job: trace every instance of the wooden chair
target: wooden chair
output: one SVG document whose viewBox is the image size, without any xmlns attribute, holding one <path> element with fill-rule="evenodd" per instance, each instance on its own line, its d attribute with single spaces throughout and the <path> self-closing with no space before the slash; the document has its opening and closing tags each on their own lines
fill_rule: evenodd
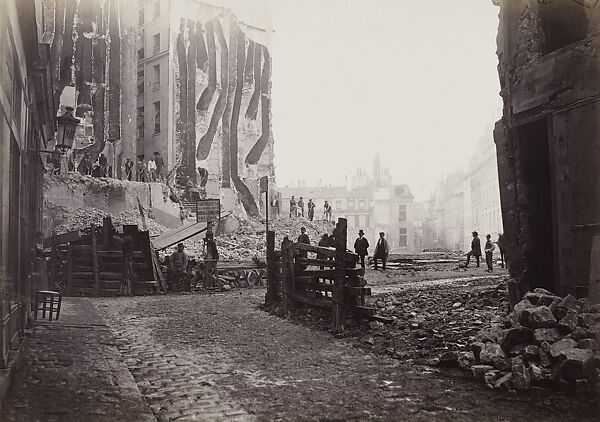
<svg viewBox="0 0 600 422">
<path fill-rule="evenodd" d="M 59 317 L 61 307 L 62 299 L 62 294 L 55 291 L 43 290 L 41 291 L 37 291 L 35 297 L 35 319 L 37 321 L 38 311 L 42 310 L 42 319 L 46 319 L 46 311 L 49 315 L 49 321 L 52 321 L 54 312 L 56 315 L 55 319 L 57 320 Z"/>
</svg>

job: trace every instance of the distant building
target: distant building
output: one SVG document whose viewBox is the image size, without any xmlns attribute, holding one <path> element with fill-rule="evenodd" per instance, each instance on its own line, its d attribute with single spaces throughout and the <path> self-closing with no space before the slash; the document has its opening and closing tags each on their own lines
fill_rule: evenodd
<svg viewBox="0 0 600 422">
<path fill-rule="evenodd" d="M 280 188 L 282 207 L 282 215 L 289 216 L 289 202 L 292 195 L 298 200 L 301 196 L 306 204 L 310 198 L 316 203 L 315 219 L 323 220 L 323 206 L 326 199 L 332 207 L 332 220 L 342 217 L 348 220 L 349 248 L 353 246 L 354 236 L 360 229 L 364 230 L 366 238 L 372 243 L 370 253 L 374 252 L 375 242 L 380 231 L 385 232 L 392 252 L 410 252 L 419 251 L 422 245 L 422 238 L 420 226 L 420 221 L 422 217 L 421 207 L 415 212 L 412 193 L 407 185 L 392 185 L 389 169 L 381 169 L 377 156 L 374 162 L 374 176 L 371 177 L 359 169 L 351 178 L 351 186 L 326 186 L 306 187 L 304 183 L 300 183 L 298 187 L 286 187 Z"/>
<path fill-rule="evenodd" d="M 421 204 L 424 210 L 425 216 L 422 221 L 423 248 L 437 248 L 466 251 L 470 249 L 472 231 L 477 231 L 482 238 L 489 233 L 495 242 L 502 231 L 502 219 L 500 207 L 500 198 L 495 149 L 493 142 L 484 137 L 478 143 L 470 161 L 468 172 L 457 171 L 447 176 L 438 185 L 430 201 Z"/>
</svg>

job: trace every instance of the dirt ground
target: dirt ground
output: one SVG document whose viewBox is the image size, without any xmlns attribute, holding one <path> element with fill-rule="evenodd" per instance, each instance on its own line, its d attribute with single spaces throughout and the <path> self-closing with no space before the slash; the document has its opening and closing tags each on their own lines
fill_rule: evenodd
<svg viewBox="0 0 600 422">
<path fill-rule="evenodd" d="M 384 302 L 379 312 L 397 317 L 391 325 L 373 324 L 352 327 L 341 337 L 329 333 L 328 316 L 314 311 L 307 317 L 280 318 L 262 310 L 265 288 L 241 289 L 221 294 L 201 294 L 105 299 L 96 299 L 95 303 L 116 336 L 119 349 L 158 420 L 193 420 L 185 416 L 208 394 L 220 407 L 227 403 L 237 420 L 280 421 L 414 420 L 517 421 L 597 420 L 597 400 L 569 397 L 562 393 L 538 389 L 519 394 L 488 389 L 459 370 L 446 370 L 430 364 L 440 350 L 465 344 L 470 334 L 500 315 L 505 299 L 500 278 L 486 278 L 483 268 L 460 272 L 440 269 L 416 272 L 367 272 L 367 278 L 373 287 L 372 303 Z M 191 381 L 210 391 L 196 395 L 186 394 L 186 387 Z"/>
</svg>

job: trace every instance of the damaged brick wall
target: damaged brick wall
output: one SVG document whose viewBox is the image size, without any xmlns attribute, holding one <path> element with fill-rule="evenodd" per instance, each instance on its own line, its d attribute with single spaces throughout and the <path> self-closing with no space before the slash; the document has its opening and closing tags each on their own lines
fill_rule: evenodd
<svg viewBox="0 0 600 422">
<path fill-rule="evenodd" d="M 104 150 L 108 139 L 121 139 L 120 154 L 124 150 L 131 154 L 135 147 L 135 138 L 128 136 L 135 133 L 136 119 L 135 113 L 129 114 L 122 120 L 121 105 L 131 97 L 123 93 L 134 92 L 135 84 L 135 44 L 132 40 L 135 35 L 135 17 L 130 6 L 119 0 L 42 0 L 44 11 L 44 30 L 51 44 L 51 54 L 57 58 L 53 71 L 56 89 L 54 93 L 56 103 L 62 106 L 69 105 L 75 106 L 75 114 L 82 121 L 76 135 L 77 147 L 91 153 L 94 160 Z M 66 87 L 74 87 L 75 93 L 74 104 L 61 104 L 60 99 Z M 79 150 L 77 155 L 81 155 L 83 151 Z M 94 143 L 90 145 L 92 138 Z"/>
<path fill-rule="evenodd" d="M 497 1 L 500 6 L 498 42 L 499 74 L 504 108 L 503 119 L 496 124 L 494 136 L 497 148 L 503 221 L 511 275 L 519 280 L 521 291 L 542 286 L 562 295 L 568 293 L 585 295 L 590 276 L 591 238 L 600 234 L 600 118 L 598 113 L 600 93 L 600 8 L 593 3 L 569 0 L 546 2 L 534 0 Z"/>
<path fill-rule="evenodd" d="M 212 176 L 218 175 L 221 189 L 232 189 L 248 215 L 259 216 L 259 202 L 258 181 L 263 175 L 274 176 L 270 94 L 271 84 L 271 60 L 268 47 L 253 39 L 251 31 L 230 12 L 207 6 L 194 16 L 188 15 L 179 19 L 177 32 L 174 30 L 176 98 L 175 104 L 177 153 L 182 155 L 181 175 L 196 181 L 198 167 L 205 167 Z"/>
</svg>

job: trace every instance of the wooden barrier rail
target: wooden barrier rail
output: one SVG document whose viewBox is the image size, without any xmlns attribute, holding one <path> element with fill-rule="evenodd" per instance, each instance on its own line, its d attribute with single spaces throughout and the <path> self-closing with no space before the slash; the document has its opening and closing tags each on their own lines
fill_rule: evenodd
<svg viewBox="0 0 600 422">
<path fill-rule="evenodd" d="M 284 315 L 298 308 L 298 304 L 332 309 L 334 328 L 339 332 L 343 332 L 348 311 L 359 317 L 373 317 L 376 309 L 365 306 L 365 297 L 371 294 L 370 288 L 365 288 L 364 269 L 355 267 L 358 261 L 358 255 L 347 250 L 347 219 L 339 218 L 333 235 L 336 243 L 336 249 L 295 243 L 280 251 L 274 249 L 274 232 L 267 232 L 267 289 L 266 300 L 267 304 L 281 304 Z M 317 258 L 308 257 L 309 253 L 317 254 Z"/>
</svg>

